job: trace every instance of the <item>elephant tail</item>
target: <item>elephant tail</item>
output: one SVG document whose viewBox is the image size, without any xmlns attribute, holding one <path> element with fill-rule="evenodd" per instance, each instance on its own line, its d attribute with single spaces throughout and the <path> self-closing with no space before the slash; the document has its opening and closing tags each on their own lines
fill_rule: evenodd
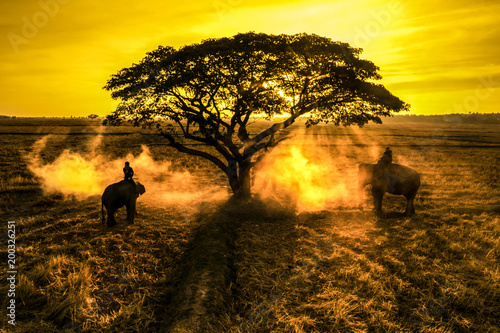
<svg viewBox="0 0 500 333">
<path fill-rule="evenodd" d="M 103 197 L 101 200 L 101 209 L 102 219 L 102 223 L 103 225 L 106 221 L 105 222 L 104 206 Z"/>
</svg>

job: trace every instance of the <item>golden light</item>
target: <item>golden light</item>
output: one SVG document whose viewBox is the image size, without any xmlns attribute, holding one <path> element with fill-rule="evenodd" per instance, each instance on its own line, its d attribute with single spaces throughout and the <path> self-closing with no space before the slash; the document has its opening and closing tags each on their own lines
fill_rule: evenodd
<svg viewBox="0 0 500 333">
<path fill-rule="evenodd" d="M 67 194 L 71 194 L 79 196 L 84 195 L 84 196 L 100 194 L 102 190 L 102 184 L 104 179 L 91 160 L 87 160 L 78 154 L 72 153 L 66 150 L 52 163 L 36 167 L 32 166 L 31 170 L 35 173 L 34 174 L 44 180 L 43 183 L 46 191 L 51 192 L 58 191 Z"/>
<path fill-rule="evenodd" d="M 105 3 L 81 3 L 72 1 L 26 2 L 5 1 L 1 5 L 2 24 L 0 34 L 5 37 L 0 46 L 0 78 L 3 88 L 0 92 L 0 114 L 20 116 L 85 116 L 94 113 L 104 116 L 115 108 L 116 104 L 102 88 L 108 78 L 119 70 L 137 62 L 159 45 L 178 47 L 199 42 L 204 39 L 230 36 L 250 31 L 278 34 L 312 33 L 338 40 L 363 49 L 362 57 L 370 60 L 380 67 L 384 85 L 395 95 L 412 104 L 412 111 L 421 114 L 450 113 L 456 111 L 455 104 L 463 104 L 467 97 L 476 95 L 476 88 L 480 86 L 480 96 L 488 96 L 467 109 L 463 107 L 462 112 L 497 112 L 500 99 L 498 78 L 500 49 L 494 46 L 500 35 L 497 25 L 500 3 L 492 1 L 464 3 L 458 6 L 446 1 L 433 1 L 431 11 L 419 1 L 389 2 L 381 0 L 347 1 L 316 0 L 312 1 L 216 1 L 208 0 L 194 1 L 188 8 L 182 3 L 149 1 L 147 5 L 133 4 L 125 6 L 120 2 L 112 0 Z M 45 4 L 49 2 L 57 7 L 49 10 Z M 493 84 L 484 85 L 485 80 Z"/>
<path fill-rule="evenodd" d="M 294 204 L 298 211 L 315 211 L 324 209 L 328 206 L 337 206 L 349 204 L 349 200 L 353 197 L 346 176 L 342 174 L 324 151 L 300 145 L 291 145 L 284 147 L 278 147 L 257 166 L 255 177 L 254 191 L 258 193 L 263 197 L 273 197 L 277 199 L 284 199 Z"/>
<path fill-rule="evenodd" d="M 51 147 L 51 136 L 46 136 L 35 143 L 33 151 L 27 158 L 29 168 L 36 176 L 40 177 L 44 191 L 48 193 L 61 193 L 65 195 L 73 195 L 79 198 L 84 198 L 94 195 L 101 195 L 107 185 L 123 180 L 123 172 L 124 162 L 128 161 L 134 170 L 134 180 L 142 182 L 146 187 L 147 202 L 166 203 L 173 203 L 183 205 L 192 205 L 193 202 L 205 200 L 209 198 L 216 200 L 227 198 L 228 194 L 224 189 L 211 183 L 207 185 L 207 181 L 197 178 L 187 171 L 178 171 L 172 170 L 172 163 L 168 160 L 155 160 L 147 146 L 142 145 L 140 155 L 129 154 L 123 158 L 111 158 L 103 154 L 99 153 L 97 149 L 103 137 L 99 135 L 86 144 L 92 149 L 88 154 L 82 154 L 68 150 L 63 151 L 53 162 L 45 163 L 40 158 L 42 151 Z"/>
</svg>

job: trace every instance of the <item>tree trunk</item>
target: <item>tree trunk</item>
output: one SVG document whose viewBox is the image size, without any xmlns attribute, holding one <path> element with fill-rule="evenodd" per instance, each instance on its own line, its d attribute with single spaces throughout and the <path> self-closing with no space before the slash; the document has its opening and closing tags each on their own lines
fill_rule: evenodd
<svg viewBox="0 0 500 333">
<path fill-rule="evenodd" d="M 233 195 L 237 196 L 239 192 L 240 187 L 240 183 L 238 178 L 237 176 L 229 175 L 228 174 L 228 178 L 231 189 L 233 193 Z"/>
<path fill-rule="evenodd" d="M 251 197 L 251 169 L 252 165 L 249 161 L 239 162 L 239 167 L 237 173 L 232 170 L 232 168 L 228 168 L 227 174 L 230 186 L 234 196 L 242 199 L 246 199 Z"/>
<path fill-rule="evenodd" d="M 244 162 L 240 164 L 239 174 L 240 190 L 239 196 L 243 198 L 250 198 L 251 196 L 251 163 L 249 162 Z"/>
</svg>

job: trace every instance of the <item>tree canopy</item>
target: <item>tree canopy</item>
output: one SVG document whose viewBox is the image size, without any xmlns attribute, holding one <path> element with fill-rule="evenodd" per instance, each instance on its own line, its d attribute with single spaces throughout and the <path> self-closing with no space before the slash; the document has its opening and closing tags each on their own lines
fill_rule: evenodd
<svg viewBox="0 0 500 333">
<path fill-rule="evenodd" d="M 283 35 L 272 35 L 251 32 L 227 38 L 211 39 L 179 48 L 161 46 L 149 53 L 139 63 L 123 69 L 109 79 L 105 87 L 120 103 L 110 117 L 115 121 L 129 119 L 136 125 L 155 126 L 161 135 L 168 139 L 169 144 L 180 151 L 205 158 L 211 161 L 227 175 L 234 194 L 248 195 L 250 191 L 250 170 L 253 164 L 252 159 L 256 153 L 276 144 L 275 133 L 292 124 L 299 116 L 307 116 L 307 125 L 313 125 L 323 122 L 346 126 L 353 124 L 361 126 L 371 121 L 381 123 L 381 117 L 408 109 L 408 105 L 393 95 L 384 87 L 373 82 L 380 79 L 379 68 L 370 61 L 358 58 L 362 50 L 331 39 L 311 34 Z M 254 135 L 248 132 L 247 126 L 252 116 L 260 116 L 270 119 L 276 115 L 286 116 L 284 121 L 277 122 L 262 132 Z M 218 154 L 209 153 L 184 145 L 178 134 L 192 141 L 214 147 Z"/>
</svg>

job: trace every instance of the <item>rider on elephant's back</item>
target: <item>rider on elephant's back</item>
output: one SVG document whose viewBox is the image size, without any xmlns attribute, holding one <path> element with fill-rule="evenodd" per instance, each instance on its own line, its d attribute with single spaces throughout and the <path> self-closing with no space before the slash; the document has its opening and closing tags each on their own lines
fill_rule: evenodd
<svg viewBox="0 0 500 333">
<path fill-rule="evenodd" d="M 377 163 L 378 165 L 383 167 L 385 168 L 389 166 L 392 162 L 392 152 L 390 148 L 391 147 L 387 147 L 383 155 L 379 160 Z"/>
<path fill-rule="evenodd" d="M 129 181 L 133 184 L 135 185 L 135 183 L 133 179 L 134 172 L 132 168 L 131 166 L 130 168 L 130 164 L 127 160 L 127 162 L 125 162 L 125 167 L 123 168 L 124 176 L 124 180 L 128 180 Z"/>
<path fill-rule="evenodd" d="M 125 162 L 125 167 L 123 169 L 124 174 L 124 178 L 125 180 L 129 180 L 133 182 L 132 176 L 133 178 L 134 173 L 133 169 L 130 167 L 129 162 Z"/>
<path fill-rule="evenodd" d="M 123 169 L 124 175 L 124 179 L 127 181 L 131 182 L 134 186 L 136 189 L 136 185 L 132 177 L 133 177 L 134 173 L 133 169 L 130 166 L 130 164 L 127 160 L 127 162 L 125 162 L 125 166 Z"/>
<path fill-rule="evenodd" d="M 389 190 L 393 190 L 393 181 L 394 175 L 389 171 L 389 167 L 392 163 L 392 152 L 390 148 L 391 147 L 386 147 L 386 149 L 382 156 L 377 163 L 378 169 L 374 172 L 379 176 L 377 177 L 385 178 L 391 189 Z"/>
</svg>

